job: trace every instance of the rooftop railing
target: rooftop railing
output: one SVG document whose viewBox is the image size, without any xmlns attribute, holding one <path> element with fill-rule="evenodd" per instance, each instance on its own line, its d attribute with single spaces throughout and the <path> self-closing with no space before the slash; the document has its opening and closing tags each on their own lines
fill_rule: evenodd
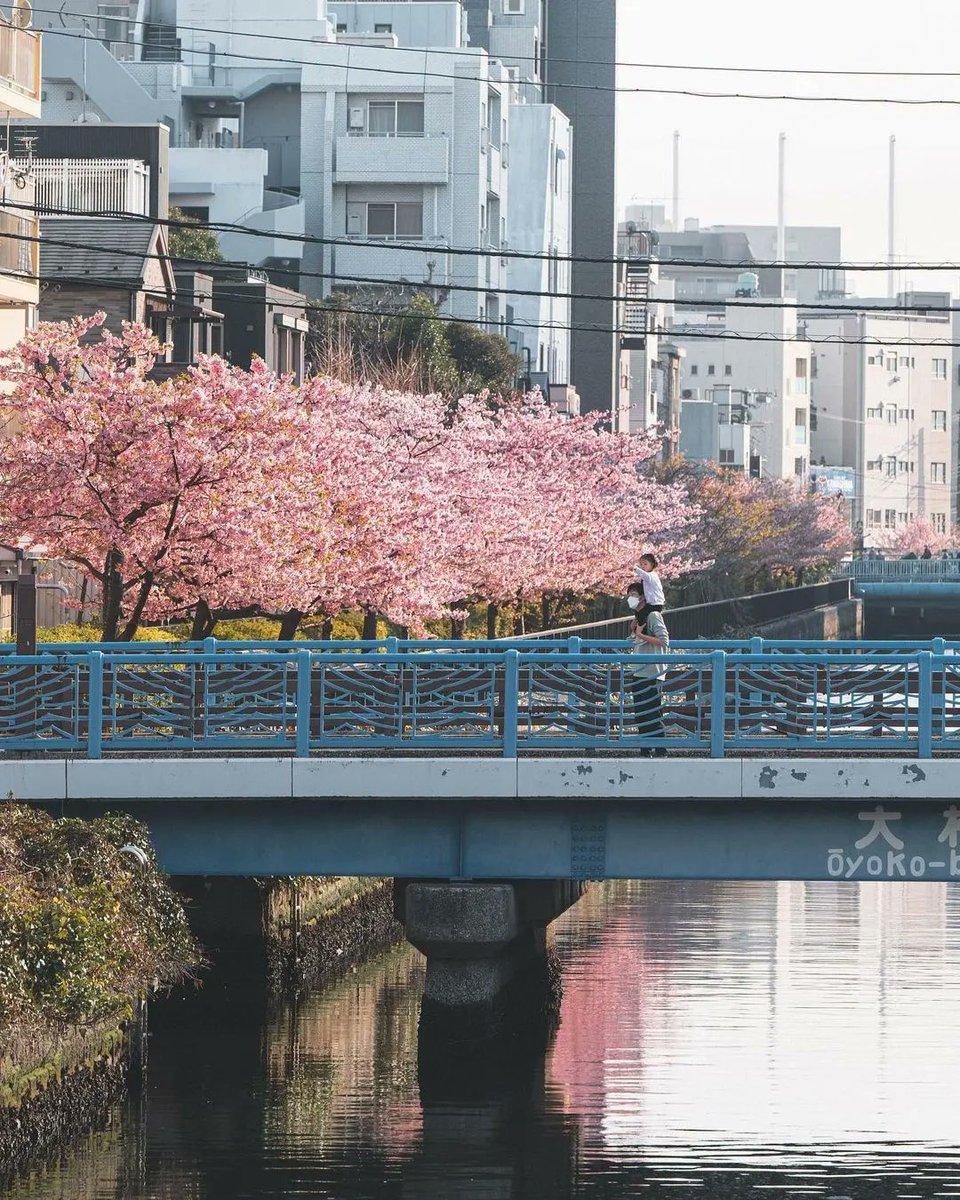
<svg viewBox="0 0 960 1200">
<path fill-rule="evenodd" d="M 349 649 L 336 653 L 315 649 L 112 650 L 0 656 L 0 753 L 79 754 L 98 759 L 106 754 L 279 753 L 300 757 L 333 752 L 490 753 L 513 759 L 522 754 L 665 751 L 708 756 L 785 751 L 820 756 L 834 752 L 929 757 L 960 751 L 960 646 L 941 644 L 919 650 L 880 644 L 861 652 L 752 650 L 748 647 L 632 654 L 621 648 L 587 649 L 573 641 L 564 650 L 445 647 L 410 654 L 399 645 Z M 652 685 L 662 698 L 663 729 L 647 715 Z"/>
</svg>

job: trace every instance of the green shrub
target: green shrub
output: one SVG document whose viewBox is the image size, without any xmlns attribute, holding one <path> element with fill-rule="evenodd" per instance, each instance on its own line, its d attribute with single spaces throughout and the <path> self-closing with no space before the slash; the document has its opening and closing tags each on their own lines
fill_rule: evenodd
<svg viewBox="0 0 960 1200">
<path fill-rule="evenodd" d="M 130 817 L 116 816 L 87 822 L 76 819 L 54 820 L 44 813 L 7 803 L 0 805 L 0 1033 L 9 1025 L 87 1024 L 109 1018 L 124 1019 L 137 996 L 180 979 L 199 963 L 199 953 L 180 903 L 157 868 L 145 829 Z M 148 866 L 142 867 L 120 849 L 131 844 L 147 854 Z"/>
</svg>

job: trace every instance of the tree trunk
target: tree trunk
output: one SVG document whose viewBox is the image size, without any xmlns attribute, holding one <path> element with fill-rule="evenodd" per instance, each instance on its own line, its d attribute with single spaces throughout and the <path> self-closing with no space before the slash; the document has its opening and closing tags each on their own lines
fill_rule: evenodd
<svg viewBox="0 0 960 1200">
<path fill-rule="evenodd" d="M 332 640 L 333 632 L 333 619 L 328 617 L 323 620 L 321 627 L 321 641 L 328 641 Z"/>
<path fill-rule="evenodd" d="M 451 640 L 461 640 L 463 636 L 464 621 L 455 617 L 450 617 L 450 636 Z"/>
<path fill-rule="evenodd" d="M 196 604 L 190 636 L 190 641 L 196 642 L 203 640 L 207 637 L 212 636 L 216 621 L 212 614 L 206 601 L 201 600 Z"/>
<path fill-rule="evenodd" d="M 280 641 L 293 641 L 304 615 L 299 609 L 293 608 L 284 614 L 282 618 L 278 637 Z"/>
<path fill-rule="evenodd" d="M 378 632 L 378 618 L 375 612 L 364 611 L 363 624 L 361 634 L 361 639 L 367 641 L 372 641 L 377 640 Z"/>
<path fill-rule="evenodd" d="M 487 639 L 492 641 L 497 639 L 497 627 L 499 612 L 498 606 L 493 602 L 487 604 Z"/>
<path fill-rule="evenodd" d="M 548 593 L 543 593 L 541 597 L 541 630 L 545 631 L 550 628 L 551 610 L 551 602 Z"/>
<path fill-rule="evenodd" d="M 81 584 L 79 600 L 79 608 L 78 625 L 83 626 L 87 623 L 86 618 L 86 603 L 89 580 L 85 575 Z"/>
<path fill-rule="evenodd" d="M 129 619 L 120 635 L 120 640 L 126 642 L 132 641 L 139 627 L 154 581 L 154 572 L 147 571 L 141 583 L 137 599 Z"/>
<path fill-rule="evenodd" d="M 119 570 L 119 556 L 112 550 L 106 555 L 103 586 L 102 623 L 102 642 L 113 642 L 118 640 L 118 628 L 121 614 L 122 580 Z"/>
</svg>

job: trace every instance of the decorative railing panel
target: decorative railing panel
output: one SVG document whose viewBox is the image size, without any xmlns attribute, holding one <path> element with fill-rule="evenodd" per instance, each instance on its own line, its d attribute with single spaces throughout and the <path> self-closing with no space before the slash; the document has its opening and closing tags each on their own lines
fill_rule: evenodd
<svg viewBox="0 0 960 1200">
<path fill-rule="evenodd" d="M 637 655 L 612 647 L 467 648 L 346 650 L 336 653 L 298 649 L 135 651 L 0 657 L 0 753 L 80 752 L 95 758 L 107 753 L 259 750 L 300 755 L 338 751 L 490 751 L 506 757 L 563 750 L 662 750 L 719 756 L 787 750 L 810 753 L 889 752 L 926 758 L 937 752 L 960 753 L 960 655 L 945 647 L 907 651 L 901 646 L 840 652 L 754 649 L 752 644 Z M 662 714 L 650 725 L 649 705 L 658 701 Z"/>
</svg>

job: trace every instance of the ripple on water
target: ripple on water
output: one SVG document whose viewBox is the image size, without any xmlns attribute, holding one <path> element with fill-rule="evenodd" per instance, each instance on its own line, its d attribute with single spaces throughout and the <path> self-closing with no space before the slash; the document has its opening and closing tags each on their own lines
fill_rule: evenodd
<svg viewBox="0 0 960 1200">
<path fill-rule="evenodd" d="M 955 1100 L 960 1013 L 960 899 L 944 884 L 677 883 L 617 883 L 596 888 L 555 927 L 565 989 L 562 1025 L 545 1059 L 478 1086 L 462 1079 L 421 1097 L 417 1081 L 416 1032 L 423 959 L 405 947 L 380 956 L 325 990 L 269 1013 L 245 1008 L 154 1029 L 147 1093 L 114 1111 L 110 1128 L 93 1136 L 57 1165 L 21 1181 L 7 1193 L 11 1200 L 277 1200 L 294 1197 L 514 1200 L 659 1196 L 744 1200 L 766 1196 L 822 1197 L 837 1200 L 960 1197 L 960 1129 Z"/>
</svg>

